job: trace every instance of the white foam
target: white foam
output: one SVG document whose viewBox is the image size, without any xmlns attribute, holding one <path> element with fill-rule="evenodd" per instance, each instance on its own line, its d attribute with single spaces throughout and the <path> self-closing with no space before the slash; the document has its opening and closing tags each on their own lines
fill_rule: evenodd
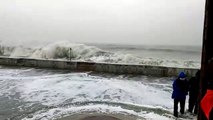
<svg viewBox="0 0 213 120">
<path fill-rule="evenodd" d="M 152 112 L 151 113 L 147 113 L 143 115 L 144 118 L 148 120 L 170 120 L 172 119 L 164 116 L 162 116 L 158 115 L 160 114 L 156 114 Z"/>
<path fill-rule="evenodd" d="M 33 58 L 52 59 L 67 59 L 72 58 L 72 60 L 87 61 L 101 62 L 112 63 L 134 64 L 141 64 L 159 66 L 175 67 L 192 68 L 200 68 L 200 61 L 196 60 L 167 59 L 157 58 L 148 58 L 141 56 L 140 57 L 130 54 L 125 54 L 120 52 L 112 53 L 108 51 L 102 50 L 101 49 L 94 46 L 90 46 L 83 44 L 72 43 L 65 41 L 61 41 L 63 42 L 58 42 L 50 44 L 43 46 L 31 48 L 27 48 L 18 46 L 13 49 L 9 49 L 8 47 L 4 54 L 8 54 L 12 57 L 19 57 L 21 56 Z M 70 53 L 70 49 L 71 47 L 71 51 Z"/>
<path fill-rule="evenodd" d="M 160 90 L 152 86 L 144 84 L 139 81 L 131 81 L 120 78 L 113 79 L 94 76 L 91 76 L 86 73 L 75 73 L 51 75 L 31 76 L 25 76 L 21 75 L 25 70 L 11 70 L 4 73 L 0 77 L 2 79 L 1 84 L 1 90 L 0 94 L 12 94 L 11 91 L 13 89 L 20 93 L 22 99 L 26 101 L 31 101 L 33 102 L 38 101 L 45 105 L 58 105 L 62 103 L 67 100 L 74 99 L 70 102 L 89 101 L 103 101 L 120 102 L 139 105 L 141 104 L 145 105 L 158 106 L 162 106 L 169 109 L 172 108 L 172 102 L 165 102 L 165 100 L 170 101 L 170 92 Z M 156 98 L 160 99 L 156 101 Z"/>
<path fill-rule="evenodd" d="M 75 59 L 88 59 L 93 56 L 96 56 L 98 52 L 103 52 L 102 50 L 96 47 L 91 46 L 87 46 L 83 44 L 79 44 L 66 42 L 56 42 L 58 43 L 53 43 L 35 50 L 30 57 L 35 58 L 45 58 L 49 59 L 56 58 L 56 59 L 61 58 L 68 59 L 70 56 Z M 71 49 L 71 54 L 70 51 L 70 47 Z"/>
<path fill-rule="evenodd" d="M 124 109 L 119 106 L 117 107 L 105 105 L 86 105 L 88 106 L 84 106 L 76 107 L 75 106 L 64 108 L 54 108 L 44 112 L 41 111 L 35 114 L 34 114 L 32 118 L 25 118 L 22 120 L 32 120 L 39 119 L 44 120 L 55 119 L 59 118 L 73 115 L 86 112 L 88 113 L 89 112 L 103 113 L 112 114 L 118 114 L 129 115 L 133 115 L 144 118 L 151 120 L 168 120 L 170 119 L 164 116 L 161 116 L 152 112 L 146 113 L 148 112 L 143 111 L 139 112 L 134 112 L 136 111 Z"/>
<path fill-rule="evenodd" d="M 121 102 L 139 104 L 147 105 L 162 106 L 162 105 L 167 108 L 172 108 L 172 102 L 165 102 L 165 100 L 170 101 L 170 92 L 162 91 L 151 86 L 145 85 L 138 81 L 131 81 L 115 79 L 108 79 L 99 77 L 97 78 L 89 76 L 86 74 L 67 74 L 65 75 L 59 75 L 55 76 L 55 75 L 39 77 L 21 78 L 24 79 L 29 79 L 21 84 L 23 86 L 18 89 L 22 94 L 22 99 L 25 99 L 27 101 L 38 101 L 45 105 L 55 105 L 62 104 L 65 100 L 73 99 L 72 102 L 87 101 L 106 101 Z M 160 100 L 156 100 L 157 97 Z"/>
<path fill-rule="evenodd" d="M 32 53 L 32 49 L 25 48 L 20 46 L 17 47 L 16 46 L 12 52 L 11 51 L 10 57 L 18 57 L 16 56 L 21 57 L 26 57 L 31 55 Z"/>
<path fill-rule="evenodd" d="M 83 112 L 93 111 L 103 113 L 112 113 L 127 114 L 134 115 L 146 118 L 151 120 L 170 119 L 165 116 L 154 113 L 147 111 L 136 112 L 132 110 L 122 108 L 118 106 L 114 106 L 100 103 L 96 104 L 91 104 L 83 106 L 73 106 L 69 103 L 96 101 L 106 102 L 113 103 L 119 103 L 127 105 L 135 105 L 139 107 L 153 108 L 168 111 L 172 113 L 173 107 L 173 101 L 171 98 L 171 88 L 167 87 L 172 83 L 170 81 L 163 83 L 154 82 L 150 83 L 152 81 L 161 81 L 157 78 L 141 77 L 141 81 L 128 80 L 129 78 L 126 79 L 121 76 L 110 78 L 106 78 L 98 76 L 92 76 L 87 73 L 72 73 L 60 74 L 56 73 L 47 75 L 45 71 L 42 75 L 36 76 L 28 75 L 29 72 L 34 72 L 35 75 L 36 73 L 35 69 L 0 69 L 0 96 L 10 96 L 19 93 L 20 97 L 17 99 L 22 101 L 20 102 L 31 103 L 40 103 L 44 105 L 51 106 L 56 106 L 56 108 L 52 108 L 38 111 L 32 114 L 34 116 L 31 118 L 24 118 L 27 119 L 44 119 L 42 120 L 57 118 L 66 115 L 71 115 L 76 113 Z M 66 107 L 58 107 L 64 105 L 64 103 Z M 156 88 L 156 85 L 161 86 Z M 164 91 L 164 88 L 168 90 Z"/>
</svg>

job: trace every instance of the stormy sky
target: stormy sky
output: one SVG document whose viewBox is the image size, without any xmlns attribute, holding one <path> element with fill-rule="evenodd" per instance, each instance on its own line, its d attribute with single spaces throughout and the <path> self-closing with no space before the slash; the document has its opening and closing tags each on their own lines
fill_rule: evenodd
<svg viewBox="0 0 213 120">
<path fill-rule="evenodd" d="M 202 41 L 203 24 L 204 14 L 205 0 L 0 0 L 0 41 L 5 43 L 12 44 L 34 45 L 38 44 L 49 43 L 62 40 L 80 43 L 105 43 L 128 44 L 139 44 L 162 45 L 201 45 Z"/>
</svg>

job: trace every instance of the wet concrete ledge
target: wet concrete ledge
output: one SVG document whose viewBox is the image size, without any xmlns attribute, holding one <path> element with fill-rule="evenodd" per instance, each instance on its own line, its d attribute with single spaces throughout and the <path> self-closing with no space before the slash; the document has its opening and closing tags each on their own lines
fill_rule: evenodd
<svg viewBox="0 0 213 120">
<path fill-rule="evenodd" d="M 134 74 L 155 76 L 164 77 L 177 76 L 180 71 L 184 71 L 187 75 L 188 77 L 192 76 L 196 73 L 197 69 L 187 68 L 176 68 L 172 67 L 152 66 L 148 65 L 122 64 L 104 63 L 86 62 L 77 61 L 59 60 L 41 59 L 21 58 L 1 57 L 0 58 L 0 65 L 14 66 L 27 67 L 44 68 L 59 69 L 63 69 L 77 71 L 90 71 L 106 73 L 121 74 Z"/>
</svg>

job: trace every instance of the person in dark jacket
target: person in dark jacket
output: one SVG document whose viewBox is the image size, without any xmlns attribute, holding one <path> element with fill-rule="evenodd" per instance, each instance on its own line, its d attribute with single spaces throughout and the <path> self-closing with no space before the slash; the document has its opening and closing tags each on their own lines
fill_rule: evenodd
<svg viewBox="0 0 213 120">
<path fill-rule="evenodd" d="M 180 113 L 183 114 L 184 114 L 185 108 L 185 104 L 186 96 L 188 93 L 188 81 L 186 80 L 186 76 L 184 72 L 180 72 L 180 73 L 178 77 L 173 83 L 173 90 L 172 97 L 174 100 L 174 116 L 177 117 L 178 117 L 178 105 L 180 102 Z"/>
<path fill-rule="evenodd" d="M 190 78 L 189 81 L 189 103 L 188 112 L 192 113 L 193 112 L 195 114 L 197 114 L 198 110 L 198 104 L 199 88 L 200 74 L 200 70 L 198 70 L 195 75 L 195 77 Z"/>
</svg>

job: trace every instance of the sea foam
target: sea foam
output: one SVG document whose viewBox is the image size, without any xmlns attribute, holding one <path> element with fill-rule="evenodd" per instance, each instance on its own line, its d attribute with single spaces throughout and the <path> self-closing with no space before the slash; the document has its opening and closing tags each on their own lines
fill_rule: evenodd
<svg viewBox="0 0 213 120">
<path fill-rule="evenodd" d="M 67 60 L 69 59 L 81 61 L 88 61 L 97 62 L 112 63 L 133 64 L 140 64 L 147 65 L 160 66 L 173 67 L 194 68 L 200 68 L 200 61 L 196 60 L 190 60 L 192 59 L 187 60 L 177 59 L 168 59 L 152 57 L 148 57 L 138 56 L 131 54 L 119 52 L 112 52 L 105 50 L 103 50 L 95 46 L 91 46 L 83 44 L 72 43 L 68 42 L 56 42 L 58 43 L 47 44 L 49 45 L 39 47 L 29 48 L 21 46 L 11 47 L 6 46 L 1 47 L 1 55 L 4 55 L 12 57 L 26 57 L 31 58 L 52 59 L 62 59 Z M 154 52 L 156 51 L 151 51 Z"/>
</svg>

